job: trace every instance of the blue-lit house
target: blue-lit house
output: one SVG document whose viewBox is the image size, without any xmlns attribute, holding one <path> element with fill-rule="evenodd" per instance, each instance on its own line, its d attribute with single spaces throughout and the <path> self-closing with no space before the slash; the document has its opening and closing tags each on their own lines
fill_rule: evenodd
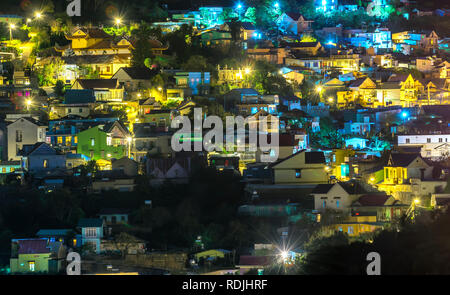
<svg viewBox="0 0 450 295">
<path fill-rule="evenodd" d="M 210 72 L 176 72 L 175 75 L 176 84 L 178 88 L 183 88 L 186 90 L 186 94 L 191 95 L 208 95 L 210 90 Z"/>
<path fill-rule="evenodd" d="M 90 249 L 94 252 L 98 254 L 101 252 L 101 241 L 104 235 L 104 223 L 103 219 L 97 218 L 84 218 L 79 220 L 77 227 L 81 230 L 81 234 L 77 236 L 77 245 L 83 246 L 88 245 Z M 79 244 L 78 241 L 82 241 Z"/>
</svg>

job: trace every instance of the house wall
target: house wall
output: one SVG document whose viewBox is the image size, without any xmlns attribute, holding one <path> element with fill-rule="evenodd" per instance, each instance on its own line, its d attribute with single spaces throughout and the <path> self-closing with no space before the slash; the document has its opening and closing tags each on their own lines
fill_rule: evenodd
<svg viewBox="0 0 450 295">
<path fill-rule="evenodd" d="M 30 261 L 35 261 L 35 269 L 34 273 L 43 272 L 48 273 L 49 269 L 50 253 L 45 253 L 43 254 L 18 254 L 18 258 L 14 258 L 10 259 L 10 265 L 11 273 L 31 273 L 29 266 Z"/>
<path fill-rule="evenodd" d="M 82 154 L 90 158 L 95 160 L 102 159 L 110 159 L 107 154 L 111 154 L 111 158 L 119 159 L 125 156 L 128 151 L 127 146 L 121 145 L 116 146 L 107 144 L 107 134 L 104 132 L 99 130 L 98 126 L 94 127 L 84 131 L 78 134 L 78 138 L 77 153 Z M 91 139 L 94 139 L 94 144 L 92 145 Z"/>
<path fill-rule="evenodd" d="M 65 169 L 66 167 L 66 160 L 65 155 L 30 155 L 28 158 L 28 170 L 35 173 L 37 172 L 41 172 L 43 173 L 52 171 L 55 169 Z M 44 167 L 44 161 L 46 160 L 47 167 Z"/>
<path fill-rule="evenodd" d="M 8 134 L 8 160 L 19 160 L 22 158 L 17 155 L 18 150 L 22 149 L 23 145 L 34 144 L 38 142 L 45 142 L 46 134 L 46 127 L 41 127 L 34 124 L 25 119 L 21 119 L 7 126 L 7 130 Z M 16 132 L 18 131 L 22 134 L 21 141 L 16 141 Z"/>
</svg>

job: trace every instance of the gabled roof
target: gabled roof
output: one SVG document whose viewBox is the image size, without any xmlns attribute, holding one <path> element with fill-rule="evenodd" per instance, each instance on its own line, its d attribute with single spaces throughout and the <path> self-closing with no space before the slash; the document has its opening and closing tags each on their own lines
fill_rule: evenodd
<svg viewBox="0 0 450 295">
<path fill-rule="evenodd" d="M 78 80 L 74 83 L 78 82 L 80 86 L 84 89 L 114 89 L 118 88 L 119 84 L 117 79 L 76 79 Z"/>
<path fill-rule="evenodd" d="M 77 90 L 73 89 L 75 90 L 67 90 L 64 96 L 64 104 L 82 104 L 95 103 L 96 99 L 95 98 L 94 91 L 91 89 L 85 89 Z"/>
<path fill-rule="evenodd" d="M 285 14 L 291 18 L 292 20 L 297 21 L 301 18 L 306 19 L 301 15 L 303 14 L 292 12 L 286 12 Z"/>
<path fill-rule="evenodd" d="M 318 184 L 314 189 L 312 192 L 314 194 L 327 194 L 335 184 Z"/>
<path fill-rule="evenodd" d="M 323 152 L 319 152 L 313 151 L 311 152 L 305 152 L 305 163 L 308 164 L 324 164 L 326 163 L 324 154 Z"/>
<path fill-rule="evenodd" d="M 49 246 L 48 245 L 48 240 L 46 239 L 28 239 L 24 240 L 18 240 L 18 254 L 39 254 L 50 253 L 51 251 Z"/>
<path fill-rule="evenodd" d="M 13 122 L 8 125 L 8 126 L 16 123 L 17 122 L 24 120 L 25 120 L 35 125 L 40 126 L 48 126 L 43 123 L 32 118 L 27 117 L 23 117 L 21 118 L 20 118 Z"/>
<path fill-rule="evenodd" d="M 138 80 L 148 80 L 152 78 L 156 73 L 148 68 L 146 67 L 124 67 L 120 69 L 117 71 L 123 70 L 131 79 Z"/>
<path fill-rule="evenodd" d="M 72 231 L 72 229 L 40 229 L 36 234 L 36 236 L 44 237 L 57 236 L 65 236 L 69 235 Z"/>
<path fill-rule="evenodd" d="M 410 163 L 414 161 L 418 157 L 422 159 L 421 154 L 419 153 L 391 153 L 390 158 L 390 163 L 392 167 L 406 167 L 410 165 Z"/>
<path fill-rule="evenodd" d="M 358 205 L 363 206 L 384 206 L 386 203 L 391 197 L 391 196 L 384 194 L 367 194 L 369 195 L 364 195 L 359 198 L 355 203 Z"/>
<path fill-rule="evenodd" d="M 92 38 L 101 39 L 108 38 L 112 38 L 112 36 L 106 33 L 103 29 L 92 27 L 91 28 L 83 27 L 84 28 L 76 27 L 78 28 L 74 29 L 70 35 L 66 35 L 66 38 L 70 39 L 75 38 L 84 38 L 80 36 L 73 36 L 73 34 L 80 30 L 88 37 Z"/>
<path fill-rule="evenodd" d="M 84 219 L 80 219 L 78 223 L 78 227 L 82 228 L 89 227 L 102 227 L 103 225 L 103 220 L 99 218 L 82 218 Z"/>
</svg>

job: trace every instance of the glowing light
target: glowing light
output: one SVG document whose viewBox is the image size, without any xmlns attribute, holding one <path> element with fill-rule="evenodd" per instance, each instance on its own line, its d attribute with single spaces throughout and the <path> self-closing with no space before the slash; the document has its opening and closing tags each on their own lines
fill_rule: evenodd
<svg viewBox="0 0 450 295">
<path fill-rule="evenodd" d="M 132 137 L 127 137 L 128 144 L 129 143 L 131 143 L 132 139 Z"/>
<path fill-rule="evenodd" d="M 282 251 L 280 254 L 281 257 L 284 261 L 287 260 L 287 259 L 289 256 L 288 252 L 286 251 Z"/>
<path fill-rule="evenodd" d="M 323 88 L 321 86 L 318 86 L 317 85 L 316 90 L 318 93 L 322 92 Z"/>
<path fill-rule="evenodd" d="M 158 89 L 157 87 L 158 91 L 162 92 L 161 91 L 163 90 L 162 87 L 158 87 Z"/>
<path fill-rule="evenodd" d="M 245 74 L 249 74 L 251 70 L 249 68 L 245 68 Z"/>
<path fill-rule="evenodd" d="M 420 200 L 419 199 L 415 199 L 414 202 L 416 205 L 420 204 Z"/>
<path fill-rule="evenodd" d="M 10 24 L 10 29 L 15 29 L 16 28 L 15 24 Z"/>
<path fill-rule="evenodd" d="M 370 180 L 370 182 L 375 182 L 375 178 L 373 177 L 371 177 Z"/>
<path fill-rule="evenodd" d="M 38 12 L 36 12 L 35 15 L 36 18 L 39 19 L 42 17 L 42 13 Z"/>
<path fill-rule="evenodd" d="M 274 6 L 277 8 L 279 8 L 279 6 L 280 6 L 278 2 L 275 2 Z"/>
<path fill-rule="evenodd" d="M 328 100 L 329 103 L 333 103 L 334 99 L 331 97 L 329 97 Z"/>
<path fill-rule="evenodd" d="M 402 111 L 401 116 L 404 118 L 408 117 L 408 113 L 407 112 L 403 112 Z"/>
<path fill-rule="evenodd" d="M 117 25 L 121 24 L 122 20 L 118 18 L 116 18 L 115 21 Z"/>
<path fill-rule="evenodd" d="M 31 99 L 27 99 L 29 100 L 26 100 L 26 105 L 29 106 L 32 104 L 32 100 Z"/>
<path fill-rule="evenodd" d="M 239 3 L 238 2 L 237 9 L 242 9 L 242 5 Z"/>
</svg>

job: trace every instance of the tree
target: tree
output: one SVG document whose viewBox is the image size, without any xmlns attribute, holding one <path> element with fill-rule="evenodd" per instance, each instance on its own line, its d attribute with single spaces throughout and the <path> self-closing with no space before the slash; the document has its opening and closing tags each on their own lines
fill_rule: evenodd
<svg viewBox="0 0 450 295">
<path fill-rule="evenodd" d="M 206 58 L 200 55 L 195 55 L 190 57 L 186 63 L 182 64 L 182 69 L 188 71 L 194 71 L 203 72 L 207 70 L 208 68 L 208 63 Z"/>
<path fill-rule="evenodd" d="M 152 48 L 150 43 L 148 39 L 144 38 L 140 38 L 136 43 L 135 47 L 132 51 L 131 65 L 134 67 L 141 67 L 145 66 L 145 60 L 149 58 L 153 58 L 154 56 L 152 52 Z"/>
<path fill-rule="evenodd" d="M 137 238 L 125 232 L 122 232 L 115 236 L 113 242 L 114 240 L 115 248 L 121 253 L 123 260 L 131 248 L 131 247 L 136 246 L 136 243 L 140 242 Z"/>
<path fill-rule="evenodd" d="M 53 88 L 57 97 L 63 97 L 65 92 L 65 84 L 62 80 L 58 80 L 56 83 L 54 88 Z"/>
</svg>

